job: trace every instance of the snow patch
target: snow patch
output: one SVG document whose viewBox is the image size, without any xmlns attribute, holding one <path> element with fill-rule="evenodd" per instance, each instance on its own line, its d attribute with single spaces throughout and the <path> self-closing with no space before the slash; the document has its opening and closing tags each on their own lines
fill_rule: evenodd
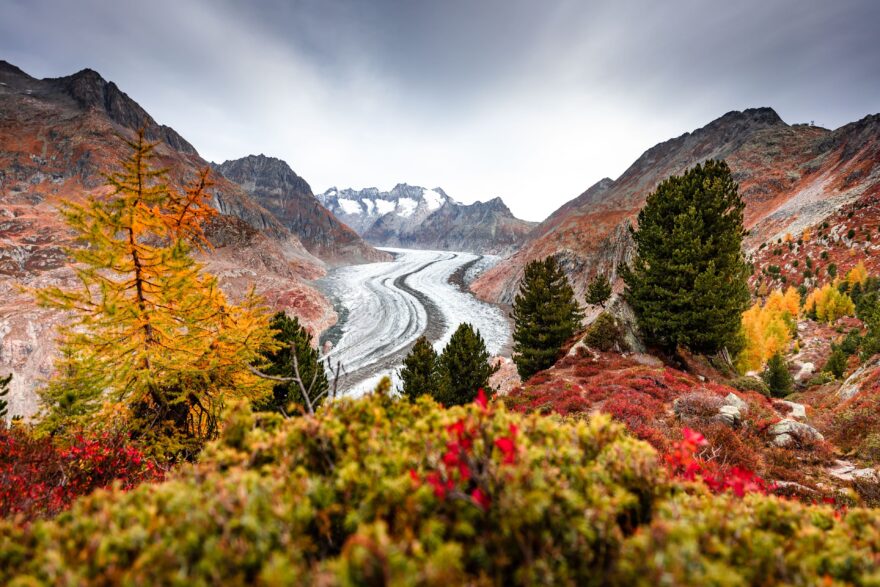
<svg viewBox="0 0 880 587">
<path fill-rule="evenodd" d="M 384 215 L 393 212 L 395 208 L 395 202 L 382 199 L 376 199 L 375 203 L 377 210 L 380 215 Z"/>
<path fill-rule="evenodd" d="M 345 198 L 339 198 L 337 201 L 339 205 L 342 209 L 344 213 L 353 215 L 356 214 L 360 214 L 362 210 L 360 203 L 354 200 L 349 199 Z"/>
<path fill-rule="evenodd" d="M 422 194 L 422 198 L 424 199 L 427 204 L 428 210 L 433 211 L 439 209 L 445 203 L 445 198 L 439 193 L 435 190 L 428 190 L 424 189 Z"/>
<path fill-rule="evenodd" d="M 399 216 L 404 217 L 409 217 L 413 215 L 418 205 L 418 204 L 414 199 L 410 198 L 400 198 L 397 203 L 397 212 Z"/>
<path fill-rule="evenodd" d="M 368 215 L 373 215 L 375 212 L 376 205 L 374 201 L 364 197 L 361 201 L 365 208 Z"/>
</svg>

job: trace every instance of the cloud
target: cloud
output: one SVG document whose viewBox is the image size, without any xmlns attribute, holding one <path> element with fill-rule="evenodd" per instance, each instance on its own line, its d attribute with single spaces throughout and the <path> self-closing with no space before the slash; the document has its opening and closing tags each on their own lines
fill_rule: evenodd
<svg viewBox="0 0 880 587">
<path fill-rule="evenodd" d="M 133 2 L 7 0 L 0 8 L 0 53 L 33 75 L 59 76 L 90 66 L 118 84 L 163 123 L 174 127 L 209 159 L 222 160 L 260 152 L 284 158 L 319 191 L 332 185 L 388 188 L 401 181 L 445 189 L 462 202 L 502 195 L 517 215 L 539 220 L 604 176 L 616 177 L 649 146 L 702 125 L 729 110 L 771 105 L 789 122 L 812 120 L 834 127 L 877 110 L 880 99 L 880 50 L 873 39 L 880 6 L 872 2 L 745 1 L 734 3 L 696 1 L 607 3 L 555 0 L 539 3 L 523 0 L 370 1 L 208 0 Z"/>
</svg>

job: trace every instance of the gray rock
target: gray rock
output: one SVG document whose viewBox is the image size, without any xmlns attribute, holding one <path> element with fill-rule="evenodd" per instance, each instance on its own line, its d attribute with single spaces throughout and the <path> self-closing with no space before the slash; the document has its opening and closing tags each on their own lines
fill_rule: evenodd
<svg viewBox="0 0 880 587">
<path fill-rule="evenodd" d="M 741 422 L 741 413 L 739 408 L 731 405 L 724 405 L 719 408 L 718 419 L 727 425 L 734 428 L 739 426 Z"/>
<path fill-rule="evenodd" d="M 782 448 L 786 448 L 794 445 L 795 441 L 794 437 L 787 433 L 783 433 L 773 438 L 773 443 L 777 446 Z"/>
<path fill-rule="evenodd" d="M 815 372 L 815 365 L 811 362 L 807 362 L 801 363 L 795 362 L 794 365 L 798 372 L 794 376 L 794 380 L 799 383 L 809 380 Z"/>
<path fill-rule="evenodd" d="M 846 379 L 837 392 L 838 397 L 844 401 L 850 399 L 860 392 L 864 378 L 876 368 L 880 366 L 880 356 L 861 366 Z"/>
<path fill-rule="evenodd" d="M 789 417 L 799 420 L 807 420 L 806 407 L 802 404 L 785 400 L 781 400 L 776 403 L 783 404 L 791 408 L 789 415 Z"/>
<path fill-rule="evenodd" d="M 724 404 L 727 406 L 732 406 L 736 408 L 741 412 L 745 412 L 748 411 L 748 404 L 738 396 L 733 393 L 729 393 L 724 399 Z"/>
<path fill-rule="evenodd" d="M 833 467 L 828 468 L 828 473 L 832 476 L 844 481 L 863 480 L 876 482 L 880 480 L 880 476 L 876 470 L 872 468 L 865 468 L 857 469 L 854 464 L 847 461 L 837 460 Z"/>
<path fill-rule="evenodd" d="M 820 441 L 824 440 L 823 435 L 813 427 L 804 423 L 788 418 L 786 418 L 775 424 L 769 430 L 770 437 L 773 437 L 773 443 L 781 447 L 786 447 L 790 446 L 797 441 Z"/>
</svg>

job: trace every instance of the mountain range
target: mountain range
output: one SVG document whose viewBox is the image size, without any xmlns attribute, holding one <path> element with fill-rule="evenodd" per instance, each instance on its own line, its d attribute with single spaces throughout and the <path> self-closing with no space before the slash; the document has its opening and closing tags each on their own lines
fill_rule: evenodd
<svg viewBox="0 0 880 587">
<path fill-rule="evenodd" d="M 857 224 L 875 228 L 879 217 L 876 202 L 880 179 L 880 115 L 875 114 L 833 130 L 805 124 L 786 124 L 771 107 L 729 112 L 701 128 L 659 144 L 646 151 L 617 179 L 604 178 L 558 209 L 534 229 L 517 252 L 472 283 L 472 290 L 484 300 L 511 303 L 526 263 L 552 255 L 559 257 L 577 293 L 582 297 L 589 279 L 598 272 L 616 276 L 618 267 L 632 257 L 633 245 L 629 232 L 648 194 L 664 179 L 708 159 L 723 159 L 729 164 L 746 206 L 745 215 L 747 253 L 760 265 L 775 262 L 767 256 L 767 243 L 797 238 L 827 221 L 839 223 L 842 210 L 851 221 L 858 210 Z M 846 253 L 845 262 L 852 265 L 862 258 L 870 265 L 878 264 L 878 246 L 867 239 L 855 243 Z"/>
<path fill-rule="evenodd" d="M 368 188 L 360 190 L 331 188 L 317 198 L 338 218 L 350 226 L 369 242 L 378 246 L 465 251 L 477 253 L 507 254 L 513 251 L 536 224 L 516 218 L 500 198 L 469 204 L 462 204 L 448 196 L 442 188 L 428 189 L 401 183 L 389 191 L 381 191 L 376 188 Z"/>
<path fill-rule="evenodd" d="M 38 80 L 5 61 L 0 61 L 0 372 L 13 372 L 10 412 L 28 414 L 37 409 L 33 390 L 51 371 L 55 353 L 54 334 L 64 315 L 40 308 L 19 287 L 74 286 L 76 277 L 67 263 L 66 248 L 75 244 L 57 209 L 63 200 L 79 201 L 107 193 L 102 173 L 115 169 L 130 150 L 126 143 L 142 127 L 148 139 L 156 142 L 157 164 L 168 169 L 171 183 L 180 187 L 209 165 L 190 143 L 169 127 L 160 125 L 133 99 L 93 70 L 86 69 L 67 77 Z M 212 174 L 213 205 L 221 213 L 206 230 L 214 249 L 199 256 L 234 301 L 254 285 L 274 308 L 291 310 L 316 333 L 334 323 L 337 317 L 329 301 L 308 282 L 323 275 L 328 265 L 391 258 L 387 254 L 373 249 L 352 231 L 334 219 L 310 194 L 284 173 L 277 184 L 263 190 L 268 178 L 251 181 L 235 166 L 229 166 L 233 182 L 220 173 Z M 278 217 L 259 203 L 264 191 L 275 196 L 266 205 L 281 201 Z M 298 215 L 283 201 L 293 201 L 302 208 Z M 336 248 L 315 234 L 331 235 Z"/>
</svg>

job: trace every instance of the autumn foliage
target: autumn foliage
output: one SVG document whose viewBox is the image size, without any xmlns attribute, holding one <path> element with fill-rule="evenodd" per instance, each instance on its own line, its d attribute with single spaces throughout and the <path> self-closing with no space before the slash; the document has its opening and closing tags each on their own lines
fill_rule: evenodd
<svg viewBox="0 0 880 587">
<path fill-rule="evenodd" d="M 204 439 L 214 436 L 222 408 L 230 398 L 255 398 L 268 392 L 265 384 L 250 373 L 247 366 L 260 358 L 260 351 L 273 345 L 266 315 L 252 296 L 239 307 L 228 302 L 214 277 L 203 272 L 189 252 L 208 245 L 201 227 L 216 213 L 210 204 L 210 182 L 207 168 L 184 190 L 169 187 L 167 171 L 155 166 L 155 144 L 146 143 L 143 131 L 129 145 L 132 151 L 119 172 L 107 176 L 109 195 L 90 197 L 84 204 L 66 203 L 61 212 L 83 246 L 69 250 L 81 287 L 72 290 L 51 287 L 35 292 L 41 305 L 68 311 L 73 319 L 61 331 L 62 360 L 56 365 L 57 374 L 43 396 L 48 411 L 44 426 L 52 431 L 82 424 L 88 426 L 108 404 L 129 418 L 129 429 L 149 442 L 158 452 L 191 457 Z"/>
<path fill-rule="evenodd" d="M 832 323 L 845 316 L 852 316 L 855 312 L 855 306 L 852 300 L 847 294 L 840 291 L 836 284 L 829 283 L 812 291 L 807 297 L 804 304 L 804 311 L 822 322 Z"/>
<path fill-rule="evenodd" d="M 96 436 L 73 435 L 69 442 L 60 443 L 45 437 L 35 437 L 25 426 L 16 424 L 9 428 L 0 425 L 0 517 L 20 516 L 26 519 L 50 517 L 67 508 L 77 498 L 118 481 L 122 489 L 130 489 L 145 481 L 161 480 L 163 473 L 153 461 L 145 457 L 124 435 L 106 433 Z"/>
<path fill-rule="evenodd" d="M 774 290 L 763 304 L 759 301 L 743 314 L 742 325 L 746 343 L 737 360 L 737 366 L 742 372 L 759 370 L 774 354 L 786 351 L 796 329 L 796 324 L 800 311 L 800 297 L 796 289 L 790 287 L 784 293 L 780 290 Z"/>
</svg>

